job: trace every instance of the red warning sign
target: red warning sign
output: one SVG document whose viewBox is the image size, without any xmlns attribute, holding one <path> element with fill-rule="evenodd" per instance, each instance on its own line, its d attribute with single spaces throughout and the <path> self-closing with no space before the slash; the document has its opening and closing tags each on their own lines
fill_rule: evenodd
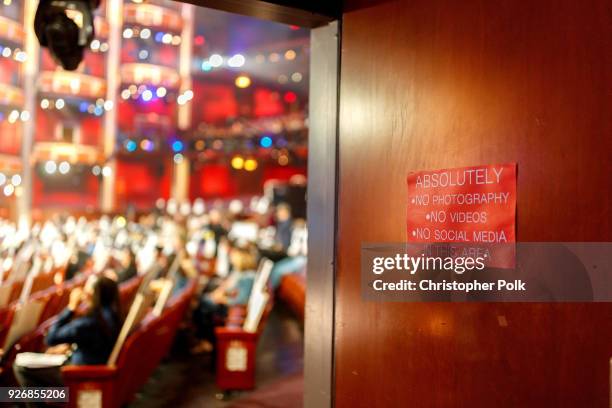
<svg viewBox="0 0 612 408">
<path fill-rule="evenodd" d="M 487 165 L 450 169 L 412 172 L 408 174 L 407 240 L 413 243 L 455 243 L 481 245 L 515 243 L 516 203 L 516 162 L 511 164 Z"/>
</svg>

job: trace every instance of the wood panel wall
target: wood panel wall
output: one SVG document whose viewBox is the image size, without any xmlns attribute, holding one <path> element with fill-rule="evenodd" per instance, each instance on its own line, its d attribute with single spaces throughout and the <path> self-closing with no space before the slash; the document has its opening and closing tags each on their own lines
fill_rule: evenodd
<svg viewBox="0 0 612 408">
<path fill-rule="evenodd" d="M 611 241 L 610 208 L 612 201 L 612 6 L 609 0 L 457 1 L 430 0 L 348 1 L 343 19 L 340 108 L 339 226 L 335 329 L 335 406 L 340 407 L 608 407 L 609 360 L 612 355 L 612 304 L 450 304 L 366 303 L 360 296 L 359 257 L 361 242 L 401 242 L 405 240 L 406 176 L 408 171 L 517 161 L 517 236 L 519 241 Z"/>
</svg>

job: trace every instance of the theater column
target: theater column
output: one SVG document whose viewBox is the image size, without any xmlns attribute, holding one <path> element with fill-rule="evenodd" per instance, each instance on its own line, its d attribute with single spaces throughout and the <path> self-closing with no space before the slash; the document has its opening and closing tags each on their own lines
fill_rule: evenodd
<svg viewBox="0 0 612 408">
<path fill-rule="evenodd" d="M 181 35 L 182 39 L 179 58 L 179 71 L 181 79 L 181 93 L 191 89 L 192 84 L 191 77 L 192 52 L 194 29 L 194 6 L 189 4 L 183 4 L 182 9 L 183 27 Z M 176 154 L 173 161 L 174 165 L 173 171 L 172 190 L 172 197 L 179 202 L 189 200 L 189 186 L 190 164 L 186 154 Z M 177 128 L 181 131 L 189 129 L 191 125 L 191 107 L 192 99 L 188 99 L 184 104 L 178 106 Z M 187 145 L 185 144 L 183 149 L 187 150 Z"/>
<path fill-rule="evenodd" d="M 101 190 L 100 205 L 102 212 L 107 213 L 112 212 L 115 208 L 116 159 L 113 154 L 115 148 L 117 132 L 118 114 L 117 92 L 120 85 L 120 77 L 119 70 L 121 46 L 121 36 L 123 21 L 123 0 L 107 0 L 106 5 L 106 15 L 111 17 L 108 20 L 109 25 L 108 50 L 106 63 L 107 65 L 107 80 L 106 100 L 111 101 L 113 108 L 107 111 L 104 116 L 103 131 L 103 152 L 105 163 L 102 173 L 102 183 Z"/>
<path fill-rule="evenodd" d="M 25 29 L 25 50 L 27 57 L 23 64 L 24 102 L 24 111 L 28 111 L 30 115 L 29 120 L 24 122 L 22 130 L 21 163 L 22 161 L 22 191 L 18 198 L 17 208 L 18 210 L 18 220 L 20 225 L 29 227 L 31 220 L 32 192 L 32 170 L 33 164 L 31 157 L 33 143 L 36 126 L 36 111 L 37 79 L 40 49 L 35 33 L 33 29 Z M 38 3 L 36 0 L 26 0 L 24 4 L 24 24 L 26 28 L 33 28 L 34 18 Z"/>
</svg>

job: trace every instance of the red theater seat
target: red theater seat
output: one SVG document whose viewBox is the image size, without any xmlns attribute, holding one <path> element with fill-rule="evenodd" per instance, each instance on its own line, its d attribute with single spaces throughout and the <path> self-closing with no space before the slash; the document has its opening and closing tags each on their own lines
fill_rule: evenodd
<svg viewBox="0 0 612 408">
<path fill-rule="evenodd" d="M 82 274 L 70 281 L 62 283 L 58 285 L 54 285 L 53 278 L 57 272 L 57 270 L 46 274 L 42 274 L 33 279 L 29 299 L 43 301 L 45 306 L 41 315 L 39 321 L 43 321 L 54 315 L 66 305 L 68 300 L 66 290 L 69 292 L 76 284 L 82 285 L 87 278 L 88 274 Z M 8 331 L 12 323 L 12 319 L 22 291 L 24 283 L 23 281 L 12 282 L 13 287 L 11 297 L 12 300 L 6 308 L 0 309 L 0 344 L 3 344 Z"/>
<path fill-rule="evenodd" d="M 19 297 L 23 288 L 24 282 L 23 280 L 19 280 L 12 283 L 13 287 L 9 301 L 9 304 L 16 301 Z"/>
<path fill-rule="evenodd" d="M 282 278 L 278 291 L 278 296 L 296 315 L 303 323 L 304 319 L 306 288 L 306 282 L 304 274 L 289 274 Z"/>
<path fill-rule="evenodd" d="M 40 323 L 36 330 L 21 337 L 10 349 L 5 351 L 0 368 L 0 377 L 3 383 L 7 383 L 16 384 L 12 374 L 12 365 L 15 359 L 16 354 L 22 352 L 42 352 L 45 348 L 44 338 L 50 327 L 55 322 L 55 316 L 61 312 L 68 304 L 70 292 L 73 288 L 83 286 L 88 278 L 89 274 L 82 274 L 75 278 L 32 297 L 44 299 L 49 297 L 40 319 Z M 121 301 L 128 305 L 132 302 L 138 288 L 143 278 L 139 276 L 131 279 L 123 283 L 119 286 Z M 0 338 L 3 342 L 5 338 Z"/>
<path fill-rule="evenodd" d="M 194 291 L 196 283 L 193 279 L 181 294 L 170 300 L 159 317 L 148 314 L 138 327 L 128 338 L 122 348 L 116 366 L 66 366 L 62 368 L 62 375 L 66 384 L 70 389 L 70 407 L 86 407 L 94 404 L 103 408 L 119 407 L 131 401 L 136 393 L 148 379 L 163 357 L 167 354 L 179 324 L 189 304 Z"/>
<path fill-rule="evenodd" d="M 57 270 L 53 270 L 47 273 L 42 273 L 36 276 L 33 281 L 30 293 L 36 293 L 40 291 L 44 290 L 54 285 L 54 277 Z"/>
<path fill-rule="evenodd" d="M 0 311 L 0 348 L 4 343 L 7 335 L 12 322 L 15 310 L 15 306 L 13 305 Z"/>
<path fill-rule="evenodd" d="M 266 320 L 273 307 L 272 296 L 265 306 L 263 314 L 255 332 L 249 332 L 244 330 L 243 326 L 247 310 L 242 307 L 230 308 L 226 325 L 215 329 L 217 353 L 216 384 L 221 390 L 249 390 L 255 388 L 255 357 L 258 339 L 264 328 Z"/>
<path fill-rule="evenodd" d="M 120 303 L 121 311 L 123 316 L 127 315 L 127 313 L 134 298 L 142 282 L 142 276 L 138 276 L 130 279 L 120 284 Z"/>
</svg>

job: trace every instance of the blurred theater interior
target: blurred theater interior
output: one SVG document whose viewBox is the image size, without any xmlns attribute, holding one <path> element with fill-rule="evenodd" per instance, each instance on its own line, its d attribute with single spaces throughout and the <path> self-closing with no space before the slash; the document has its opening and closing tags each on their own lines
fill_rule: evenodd
<svg viewBox="0 0 612 408">
<path fill-rule="evenodd" d="M 306 253 L 306 193 L 308 142 L 309 29 L 166 0 L 104 0 L 94 12 L 95 36 L 76 71 L 61 69 L 47 48 L 40 48 L 31 24 L 37 0 L 3 0 L 0 11 L 0 385 L 69 386 L 71 407 L 240 406 L 251 401 L 280 401 L 287 406 L 301 406 Z M 271 388 L 287 395 L 265 395 Z M 114 289 L 118 306 L 108 299 Z"/>
</svg>

